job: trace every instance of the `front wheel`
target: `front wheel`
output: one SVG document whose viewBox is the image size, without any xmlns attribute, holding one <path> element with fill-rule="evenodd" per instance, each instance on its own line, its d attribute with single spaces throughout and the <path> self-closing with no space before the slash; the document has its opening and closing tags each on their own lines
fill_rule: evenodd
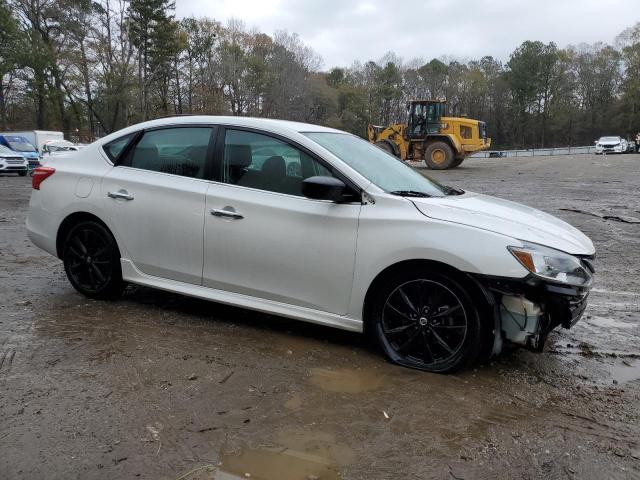
<svg viewBox="0 0 640 480">
<path fill-rule="evenodd" d="M 120 254 L 115 240 L 106 227 L 96 221 L 82 221 L 71 228 L 66 237 L 63 247 L 63 260 L 65 271 L 70 282 L 76 290 L 88 297 L 98 299 L 107 299 L 115 297 L 122 292 L 124 285 L 120 264 Z"/>
<path fill-rule="evenodd" d="M 375 335 L 380 346 L 390 360 L 399 365 L 435 373 L 450 373 L 465 367 L 477 359 L 481 351 L 483 335 L 479 311 L 463 286 L 453 277 L 443 273 L 415 270 L 394 275 L 380 288 L 371 312 Z"/>
<path fill-rule="evenodd" d="M 23 177 L 27 175 L 28 172 L 26 171 L 21 171 L 17 173 L 19 174 L 19 176 Z"/>
</svg>

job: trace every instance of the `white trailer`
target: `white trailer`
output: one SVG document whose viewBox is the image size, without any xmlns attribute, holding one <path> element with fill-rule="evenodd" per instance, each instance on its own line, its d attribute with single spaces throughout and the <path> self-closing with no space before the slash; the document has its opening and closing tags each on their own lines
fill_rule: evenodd
<svg viewBox="0 0 640 480">
<path fill-rule="evenodd" d="M 0 133 L 0 135 L 4 134 L 24 137 L 26 139 L 35 147 L 41 155 L 43 151 L 42 147 L 47 142 L 54 140 L 64 140 L 63 132 L 55 131 L 50 131 L 34 130 L 32 131 L 26 131 L 4 132 Z"/>
</svg>

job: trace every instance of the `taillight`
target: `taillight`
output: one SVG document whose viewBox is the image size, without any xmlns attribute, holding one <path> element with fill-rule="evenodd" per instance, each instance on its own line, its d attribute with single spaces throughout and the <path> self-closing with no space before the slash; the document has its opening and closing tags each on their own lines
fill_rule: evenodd
<svg viewBox="0 0 640 480">
<path fill-rule="evenodd" d="M 39 190 L 42 182 L 55 173 L 55 168 L 45 166 L 41 166 L 34 169 L 32 177 L 32 189 Z"/>
</svg>

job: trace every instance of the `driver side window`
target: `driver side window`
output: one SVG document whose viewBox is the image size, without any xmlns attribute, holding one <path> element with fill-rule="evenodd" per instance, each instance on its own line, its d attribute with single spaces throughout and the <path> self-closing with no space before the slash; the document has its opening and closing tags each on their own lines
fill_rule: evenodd
<svg viewBox="0 0 640 480">
<path fill-rule="evenodd" d="M 302 183 L 304 179 L 314 176 L 333 176 L 330 170 L 307 154 L 292 145 L 270 136 L 246 131 L 228 129 L 225 136 L 223 170 L 223 181 L 226 183 L 284 194 L 302 196 Z"/>
</svg>

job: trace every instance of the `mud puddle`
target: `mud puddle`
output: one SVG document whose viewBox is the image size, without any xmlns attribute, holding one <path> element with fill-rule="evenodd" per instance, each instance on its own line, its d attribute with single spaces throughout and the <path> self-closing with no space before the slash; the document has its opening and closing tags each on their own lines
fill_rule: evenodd
<svg viewBox="0 0 640 480">
<path fill-rule="evenodd" d="M 618 320 L 618 319 L 610 317 L 592 315 L 588 319 L 584 319 L 586 324 L 595 326 L 601 328 L 621 329 L 625 329 L 634 328 L 636 325 L 633 323 Z"/>
<path fill-rule="evenodd" d="M 614 382 L 620 384 L 624 384 L 630 382 L 636 382 L 640 381 L 640 360 L 631 361 L 629 360 L 622 360 L 621 362 L 617 362 L 609 368 L 609 372 Z"/>
<path fill-rule="evenodd" d="M 385 374 L 374 369 L 358 369 L 346 368 L 336 369 L 314 368 L 311 371 L 311 376 L 310 380 L 312 384 L 328 392 L 341 393 L 361 393 L 375 390 L 387 384 L 389 379 Z"/>
<path fill-rule="evenodd" d="M 235 453 L 221 455 L 220 464 L 214 478 L 218 480 L 245 480 L 249 478 L 260 480 L 309 480 L 313 479 L 332 480 L 337 480 L 341 478 L 337 467 L 333 465 L 324 457 L 286 448 L 265 448 L 263 449 L 248 449 Z"/>
<path fill-rule="evenodd" d="M 216 474 L 214 478 L 218 480 L 231 480 L 251 478 L 262 480 L 332 480 L 341 478 L 340 471 L 341 467 L 353 463 L 356 457 L 355 453 L 348 446 L 339 444 L 334 435 L 327 432 L 317 432 L 312 430 L 285 429 L 276 435 L 275 440 L 278 446 L 261 448 L 243 448 L 232 452 L 225 451 L 221 452 Z"/>
</svg>

